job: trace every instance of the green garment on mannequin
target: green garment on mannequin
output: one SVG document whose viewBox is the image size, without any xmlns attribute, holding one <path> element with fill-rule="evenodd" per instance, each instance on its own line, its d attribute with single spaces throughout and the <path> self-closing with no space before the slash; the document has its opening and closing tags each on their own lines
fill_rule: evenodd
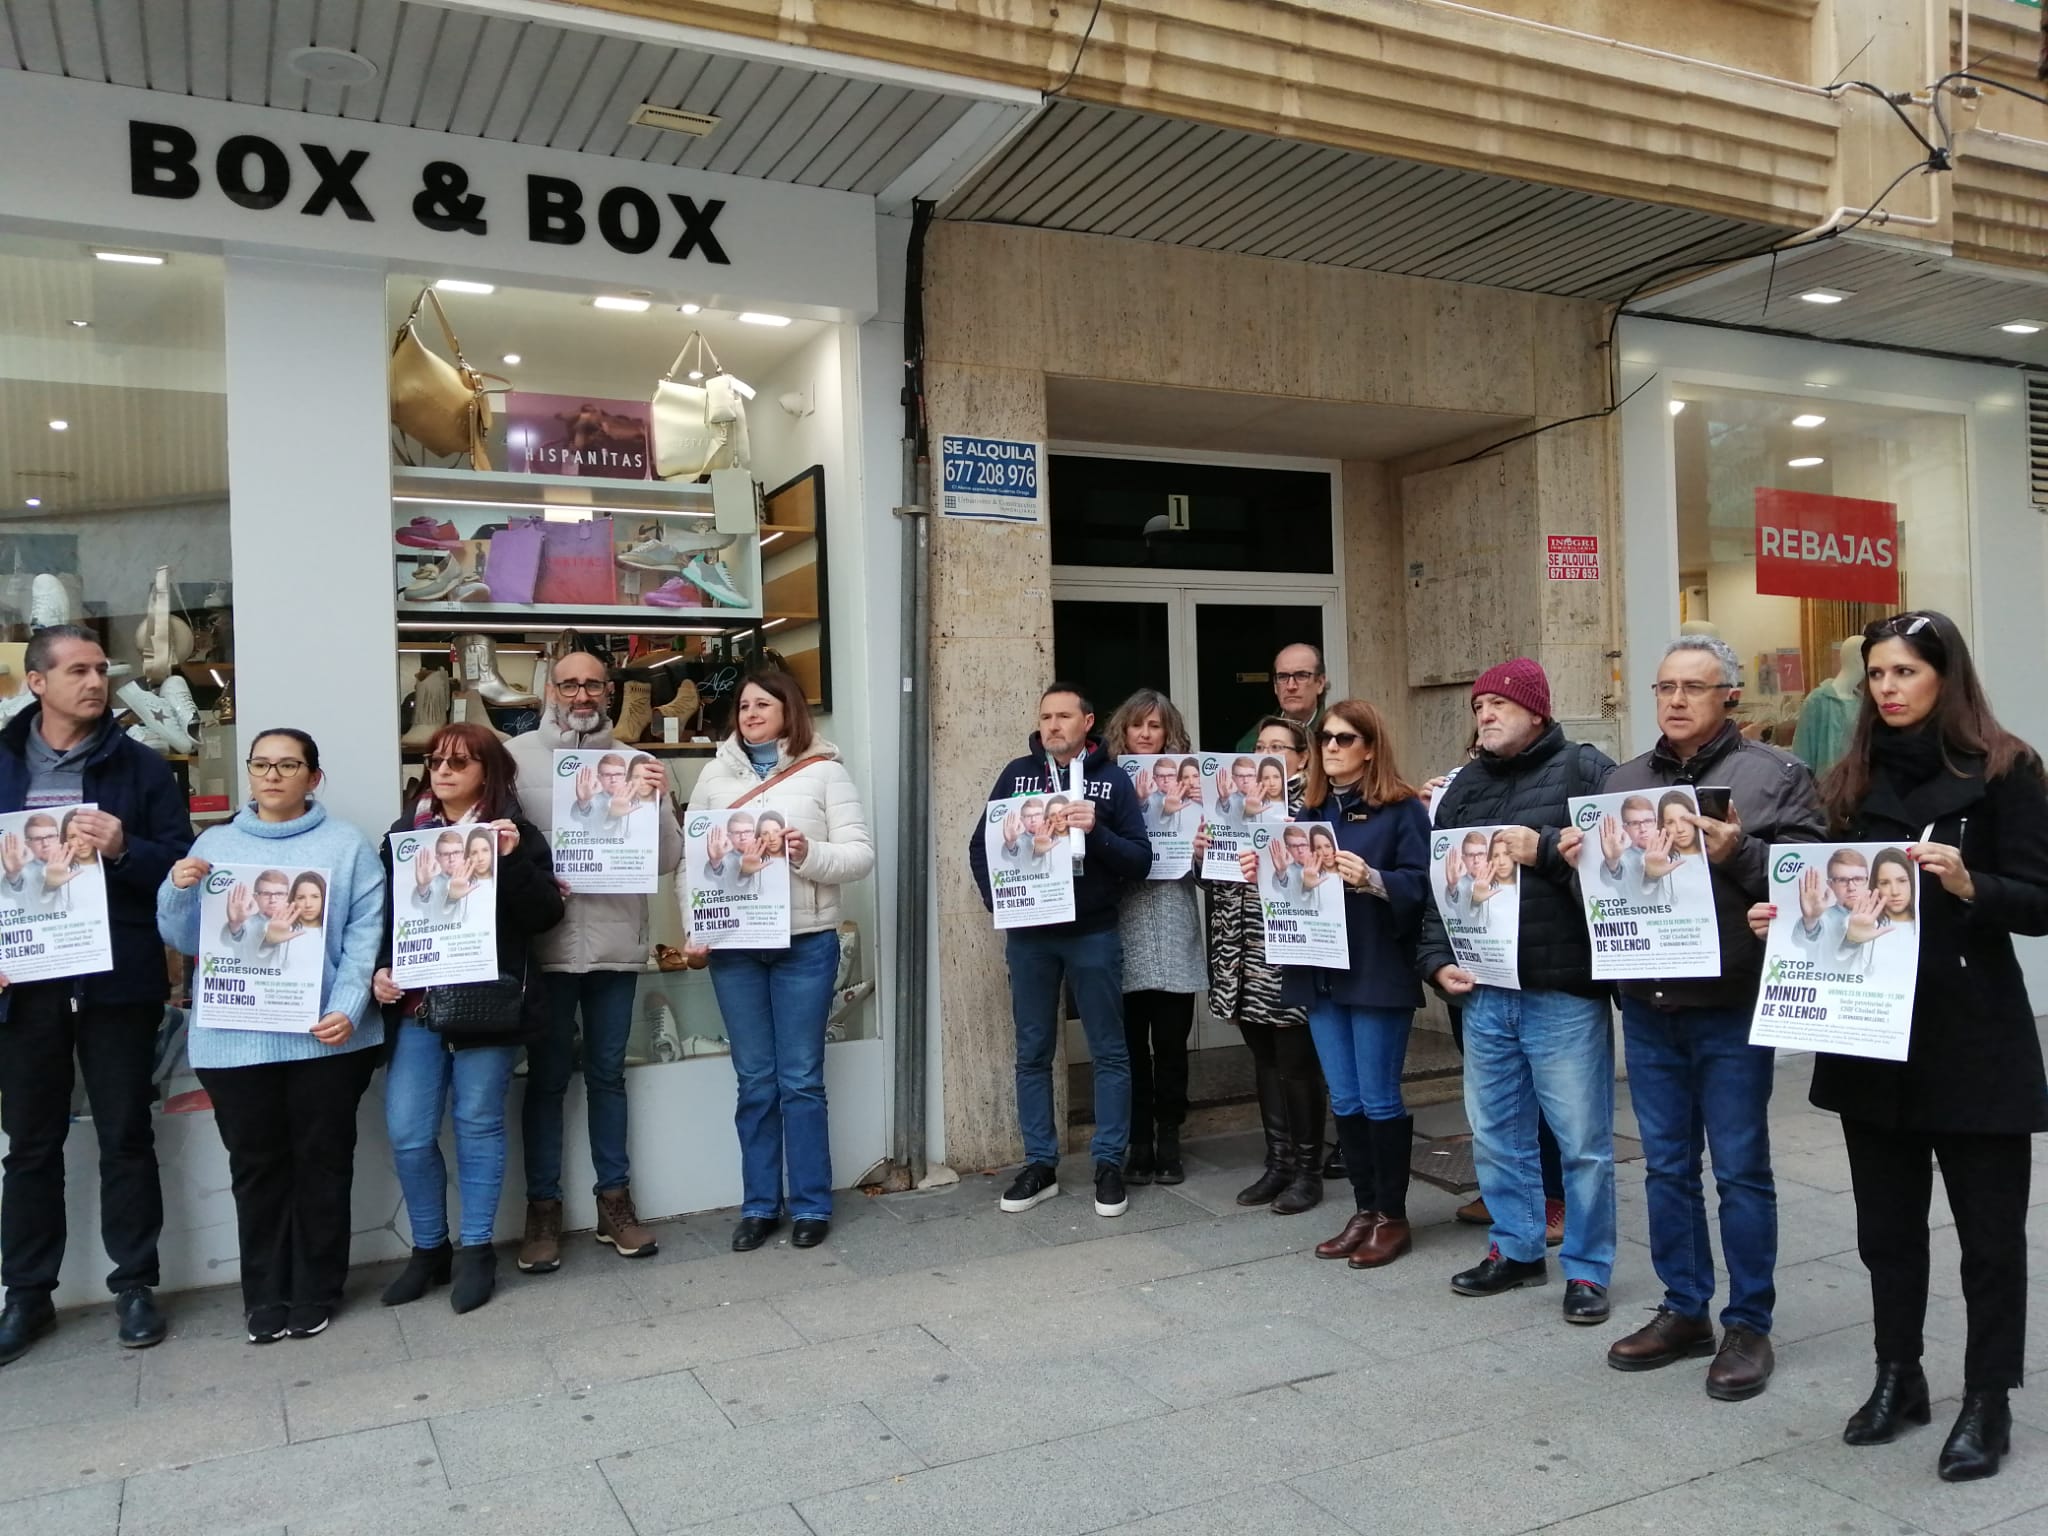
<svg viewBox="0 0 2048 1536">
<path fill-rule="evenodd" d="M 1792 751 L 1818 774 L 1824 772 L 1846 751 L 1861 702 L 1860 694 L 1844 699 L 1829 680 L 1812 691 L 1801 709 Z"/>
</svg>

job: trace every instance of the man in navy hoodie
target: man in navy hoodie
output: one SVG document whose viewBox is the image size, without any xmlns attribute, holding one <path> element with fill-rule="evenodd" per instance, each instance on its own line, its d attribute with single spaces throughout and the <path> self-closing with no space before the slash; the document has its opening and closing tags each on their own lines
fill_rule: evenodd
<svg viewBox="0 0 2048 1536">
<path fill-rule="evenodd" d="M 1016 1094 L 1027 1163 L 999 1202 L 1004 1212 L 1023 1212 L 1056 1195 L 1059 1148 L 1052 1082 L 1061 978 L 1070 983 L 1093 1057 L 1096 1128 L 1091 1150 L 1095 1166 L 1095 1209 L 1099 1216 L 1119 1216 L 1128 1208 L 1121 1168 L 1129 1135 L 1130 1073 L 1123 1023 L 1121 946 L 1117 912 L 1124 885 L 1148 877 L 1152 856 L 1139 802 L 1130 780 L 1089 733 L 1096 719 L 1085 696 L 1072 684 L 1057 681 L 1044 691 L 1028 754 L 1011 762 L 998 777 L 988 799 L 1070 793 L 1070 765 L 1080 758 L 1084 793 L 1067 809 L 1066 826 L 1085 833 L 1084 854 L 1074 862 L 1075 917 L 1071 922 L 1007 930 L 1007 960 L 1017 1041 Z M 976 818 L 968 857 L 985 906 L 993 906 L 981 816 Z"/>
<path fill-rule="evenodd" d="M 64 1156 L 76 1062 L 83 1076 L 100 1151 L 101 1239 L 115 1266 L 107 1281 L 116 1298 L 117 1342 L 132 1349 L 154 1345 L 166 1331 L 150 1290 L 159 1283 L 157 1247 L 163 1216 L 151 1118 L 156 1042 L 169 987 L 155 916 L 156 890 L 193 841 L 185 798 L 164 760 L 120 732 L 109 713 L 108 659 L 90 630 L 62 624 L 38 631 L 27 646 L 23 671 L 38 702 L 0 729 L 0 813 L 90 803 L 73 824 L 95 847 L 106 869 L 113 969 L 92 975 L 0 985 L 0 1125 L 9 1141 L 0 1196 L 0 1274 L 7 1296 L 0 1318 L 0 1366 L 20 1356 L 56 1322 L 52 1302 L 66 1243 Z"/>
</svg>

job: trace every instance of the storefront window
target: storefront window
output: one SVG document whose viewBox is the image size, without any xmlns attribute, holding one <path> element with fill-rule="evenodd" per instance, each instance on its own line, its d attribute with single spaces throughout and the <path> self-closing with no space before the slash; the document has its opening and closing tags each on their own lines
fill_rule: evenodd
<svg viewBox="0 0 2048 1536">
<path fill-rule="evenodd" d="M 1825 767 L 1834 738 L 1812 714 L 1804 752 L 1797 740 L 1799 719 L 1808 699 L 1838 674 L 1840 646 L 1873 619 L 1906 607 L 1940 608 L 1971 630 L 1968 492 L 1963 416 L 1830 399 L 1822 390 L 1802 395 L 1680 385 L 1672 399 L 1678 518 L 1680 615 L 1690 632 L 1717 634 L 1742 660 L 1745 690 L 1739 713 L 1746 728 Z"/>
</svg>

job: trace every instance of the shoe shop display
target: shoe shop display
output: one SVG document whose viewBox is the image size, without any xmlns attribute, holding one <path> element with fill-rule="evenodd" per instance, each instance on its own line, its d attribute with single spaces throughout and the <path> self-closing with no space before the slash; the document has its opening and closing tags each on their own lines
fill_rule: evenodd
<svg viewBox="0 0 2048 1536">
<path fill-rule="evenodd" d="M 644 682 L 627 681 L 620 689 L 620 706 L 614 729 L 614 738 L 621 744 L 639 743 L 646 738 L 653 716 L 651 701 L 651 685 Z"/>
<path fill-rule="evenodd" d="M 179 720 L 172 706 L 136 679 L 122 684 L 115 692 L 115 697 L 135 715 L 147 743 L 159 751 L 183 755 L 192 754 L 198 745 Z"/>
<path fill-rule="evenodd" d="M 667 531 L 638 543 L 616 556 L 620 565 L 639 570 L 676 572 L 681 570 L 687 557 L 693 554 L 723 550 L 733 543 L 736 535 L 706 530 L 702 532 Z"/>
<path fill-rule="evenodd" d="M 414 705 L 412 725 L 401 737 L 400 745 L 403 750 L 416 751 L 424 750 L 438 731 L 450 721 L 451 687 L 449 673 L 439 669 L 426 669 L 418 673 L 412 697 Z"/>
<path fill-rule="evenodd" d="M 680 1031 L 673 1011 L 666 997 L 657 992 L 650 995 L 643 1004 L 643 1017 L 648 1024 L 653 1058 L 659 1062 L 670 1062 L 680 1059 L 683 1053 Z"/>
<path fill-rule="evenodd" d="M 682 576 L 722 605 L 735 608 L 747 606 L 747 600 L 732 584 L 724 566 L 699 555 L 682 570 Z"/>
<path fill-rule="evenodd" d="M 57 576 L 48 573 L 35 576 L 32 588 L 30 612 L 30 624 L 34 630 L 73 622 L 75 617 L 68 589 Z"/>
<path fill-rule="evenodd" d="M 508 733 L 498 728 L 491 718 L 486 705 L 486 701 L 477 690 L 464 682 L 454 684 L 450 707 L 450 719 L 479 725 L 489 730 L 501 740 L 508 739 Z"/>
<path fill-rule="evenodd" d="M 418 549 L 451 550 L 458 548 L 464 540 L 452 522 L 440 521 L 424 516 L 415 516 L 406 526 L 395 533 L 395 541 L 402 546 Z"/>
<path fill-rule="evenodd" d="M 645 605 L 674 609 L 681 608 L 699 608 L 707 606 L 702 592 L 698 587 L 678 576 L 670 578 L 659 586 L 642 594 L 642 601 Z"/>
<path fill-rule="evenodd" d="M 190 624 L 173 613 L 169 566 L 159 566 L 155 569 L 142 620 L 135 629 L 135 644 L 141 657 L 143 676 L 151 683 L 162 683 L 177 665 L 191 658 L 194 643 Z M 74 613 L 79 607 L 74 600 Z"/>
<path fill-rule="evenodd" d="M 499 670 L 495 641 L 488 634 L 466 633 L 456 637 L 463 675 L 486 703 L 507 708 L 536 708 L 540 701 L 532 692 L 514 686 L 505 680 Z"/>
<path fill-rule="evenodd" d="M 188 735 L 196 736 L 199 714 L 190 686 L 181 674 L 173 672 L 157 689 L 158 698 Z"/>
</svg>

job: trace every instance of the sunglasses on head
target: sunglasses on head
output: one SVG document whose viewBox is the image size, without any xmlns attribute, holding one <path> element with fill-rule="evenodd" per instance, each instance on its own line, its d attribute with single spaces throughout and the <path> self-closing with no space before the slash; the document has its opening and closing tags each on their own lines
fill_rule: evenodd
<svg viewBox="0 0 2048 1536">
<path fill-rule="evenodd" d="M 1893 636 L 1912 636 L 1931 626 L 1933 621 L 1929 615 L 1918 613 L 1903 613 L 1874 623 L 1866 629 L 1866 636 L 1872 640 Z"/>
<path fill-rule="evenodd" d="M 1338 731 L 1322 730 L 1317 732 L 1317 741 L 1323 745 L 1334 745 L 1344 749 L 1360 744 L 1365 739 L 1359 734 L 1352 731 Z"/>
</svg>

